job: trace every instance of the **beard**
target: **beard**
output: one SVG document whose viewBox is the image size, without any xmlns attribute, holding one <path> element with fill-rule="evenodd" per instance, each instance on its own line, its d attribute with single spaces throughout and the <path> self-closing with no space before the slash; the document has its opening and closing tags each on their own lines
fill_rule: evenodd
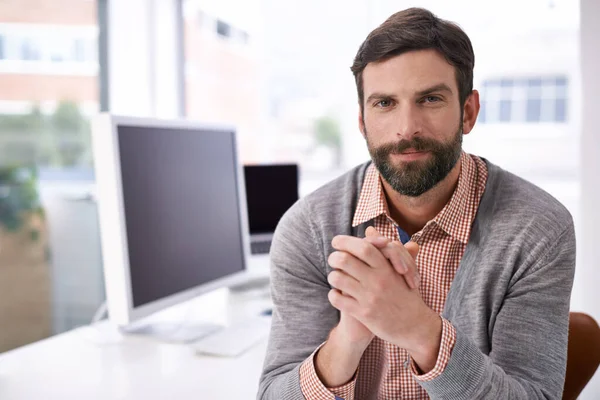
<svg viewBox="0 0 600 400">
<path fill-rule="evenodd" d="M 459 128 L 452 139 L 448 142 L 442 142 L 427 138 L 417 137 L 411 140 L 403 140 L 393 143 L 389 143 L 376 147 L 372 146 L 366 133 L 368 149 L 372 159 L 380 174 L 396 192 L 409 197 L 418 197 L 430 190 L 446 177 L 454 167 L 460 158 L 462 151 L 462 120 Z M 390 155 L 401 153 L 409 149 L 430 152 L 431 156 L 423 162 L 419 160 L 404 162 L 398 165 L 393 163 L 390 159 Z"/>
</svg>

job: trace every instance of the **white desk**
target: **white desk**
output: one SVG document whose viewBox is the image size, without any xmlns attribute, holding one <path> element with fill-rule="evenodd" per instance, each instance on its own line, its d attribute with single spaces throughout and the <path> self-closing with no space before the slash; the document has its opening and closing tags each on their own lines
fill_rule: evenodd
<svg viewBox="0 0 600 400">
<path fill-rule="evenodd" d="M 183 345 L 162 343 L 153 338 L 119 334 L 108 322 L 102 322 L 92 327 L 82 328 L 0 355 L 0 400 L 59 400 L 166 399 L 184 400 L 255 399 L 266 348 L 266 340 L 237 358 L 220 358 L 196 355 L 190 348 Z M 189 303 L 175 307 L 153 318 L 157 320 L 172 320 L 203 321 L 226 324 L 256 315 L 271 306 L 268 294 L 256 292 L 230 294 L 228 290 L 223 289 L 198 298 Z"/>
</svg>

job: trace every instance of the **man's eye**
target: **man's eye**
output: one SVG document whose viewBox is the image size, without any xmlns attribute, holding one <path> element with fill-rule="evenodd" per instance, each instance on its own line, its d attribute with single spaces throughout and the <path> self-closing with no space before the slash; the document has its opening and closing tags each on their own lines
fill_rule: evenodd
<svg viewBox="0 0 600 400">
<path fill-rule="evenodd" d="M 437 102 L 441 100 L 439 97 L 435 96 L 427 96 L 422 100 L 427 103 L 433 103 Z"/>
<path fill-rule="evenodd" d="M 377 107 L 384 108 L 390 107 L 392 104 L 393 103 L 389 100 L 382 100 L 376 103 L 376 105 Z"/>
</svg>

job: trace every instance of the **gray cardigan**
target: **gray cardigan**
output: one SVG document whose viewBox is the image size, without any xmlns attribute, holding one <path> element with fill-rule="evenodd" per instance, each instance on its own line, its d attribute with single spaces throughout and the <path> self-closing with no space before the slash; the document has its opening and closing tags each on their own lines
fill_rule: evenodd
<svg viewBox="0 0 600 400">
<path fill-rule="evenodd" d="M 565 375 L 569 305 L 575 265 L 575 242 L 573 222 L 569 212 L 554 198 L 532 184 L 486 161 L 489 175 L 466 249 L 449 292 L 442 315 L 457 329 L 457 339 L 447 367 L 439 377 L 421 384 L 432 399 L 561 399 Z M 283 217 L 276 231 L 271 250 L 271 277 L 274 308 L 270 338 L 257 399 L 304 399 L 299 382 L 299 366 L 322 343 L 339 320 L 339 312 L 330 305 L 327 296 L 330 287 L 326 278 L 331 269 L 326 260 L 332 251 L 331 240 L 338 233 L 363 237 L 368 223 L 352 228 L 351 223 L 368 163 L 354 169 L 297 202 Z M 362 386 L 359 375 L 354 397 L 359 400 L 376 398 L 378 388 Z"/>
</svg>

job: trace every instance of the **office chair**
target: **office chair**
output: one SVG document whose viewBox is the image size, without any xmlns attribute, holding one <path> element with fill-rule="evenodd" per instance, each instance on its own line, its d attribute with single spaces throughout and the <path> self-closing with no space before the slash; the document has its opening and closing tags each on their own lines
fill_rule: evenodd
<svg viewBox="0 0 600 400">
<path fill-rule="evenodd" d="M 563 394 L 563 400 L 573 400 L 577 398 L 594 374 L 600 363 L 600 328 L 597 322 L 590 316 L 586 314 L 577 312 L 571 312 L 569 320 L 569 331 L 567 363 L 565 384 Z"/>
</svg>

